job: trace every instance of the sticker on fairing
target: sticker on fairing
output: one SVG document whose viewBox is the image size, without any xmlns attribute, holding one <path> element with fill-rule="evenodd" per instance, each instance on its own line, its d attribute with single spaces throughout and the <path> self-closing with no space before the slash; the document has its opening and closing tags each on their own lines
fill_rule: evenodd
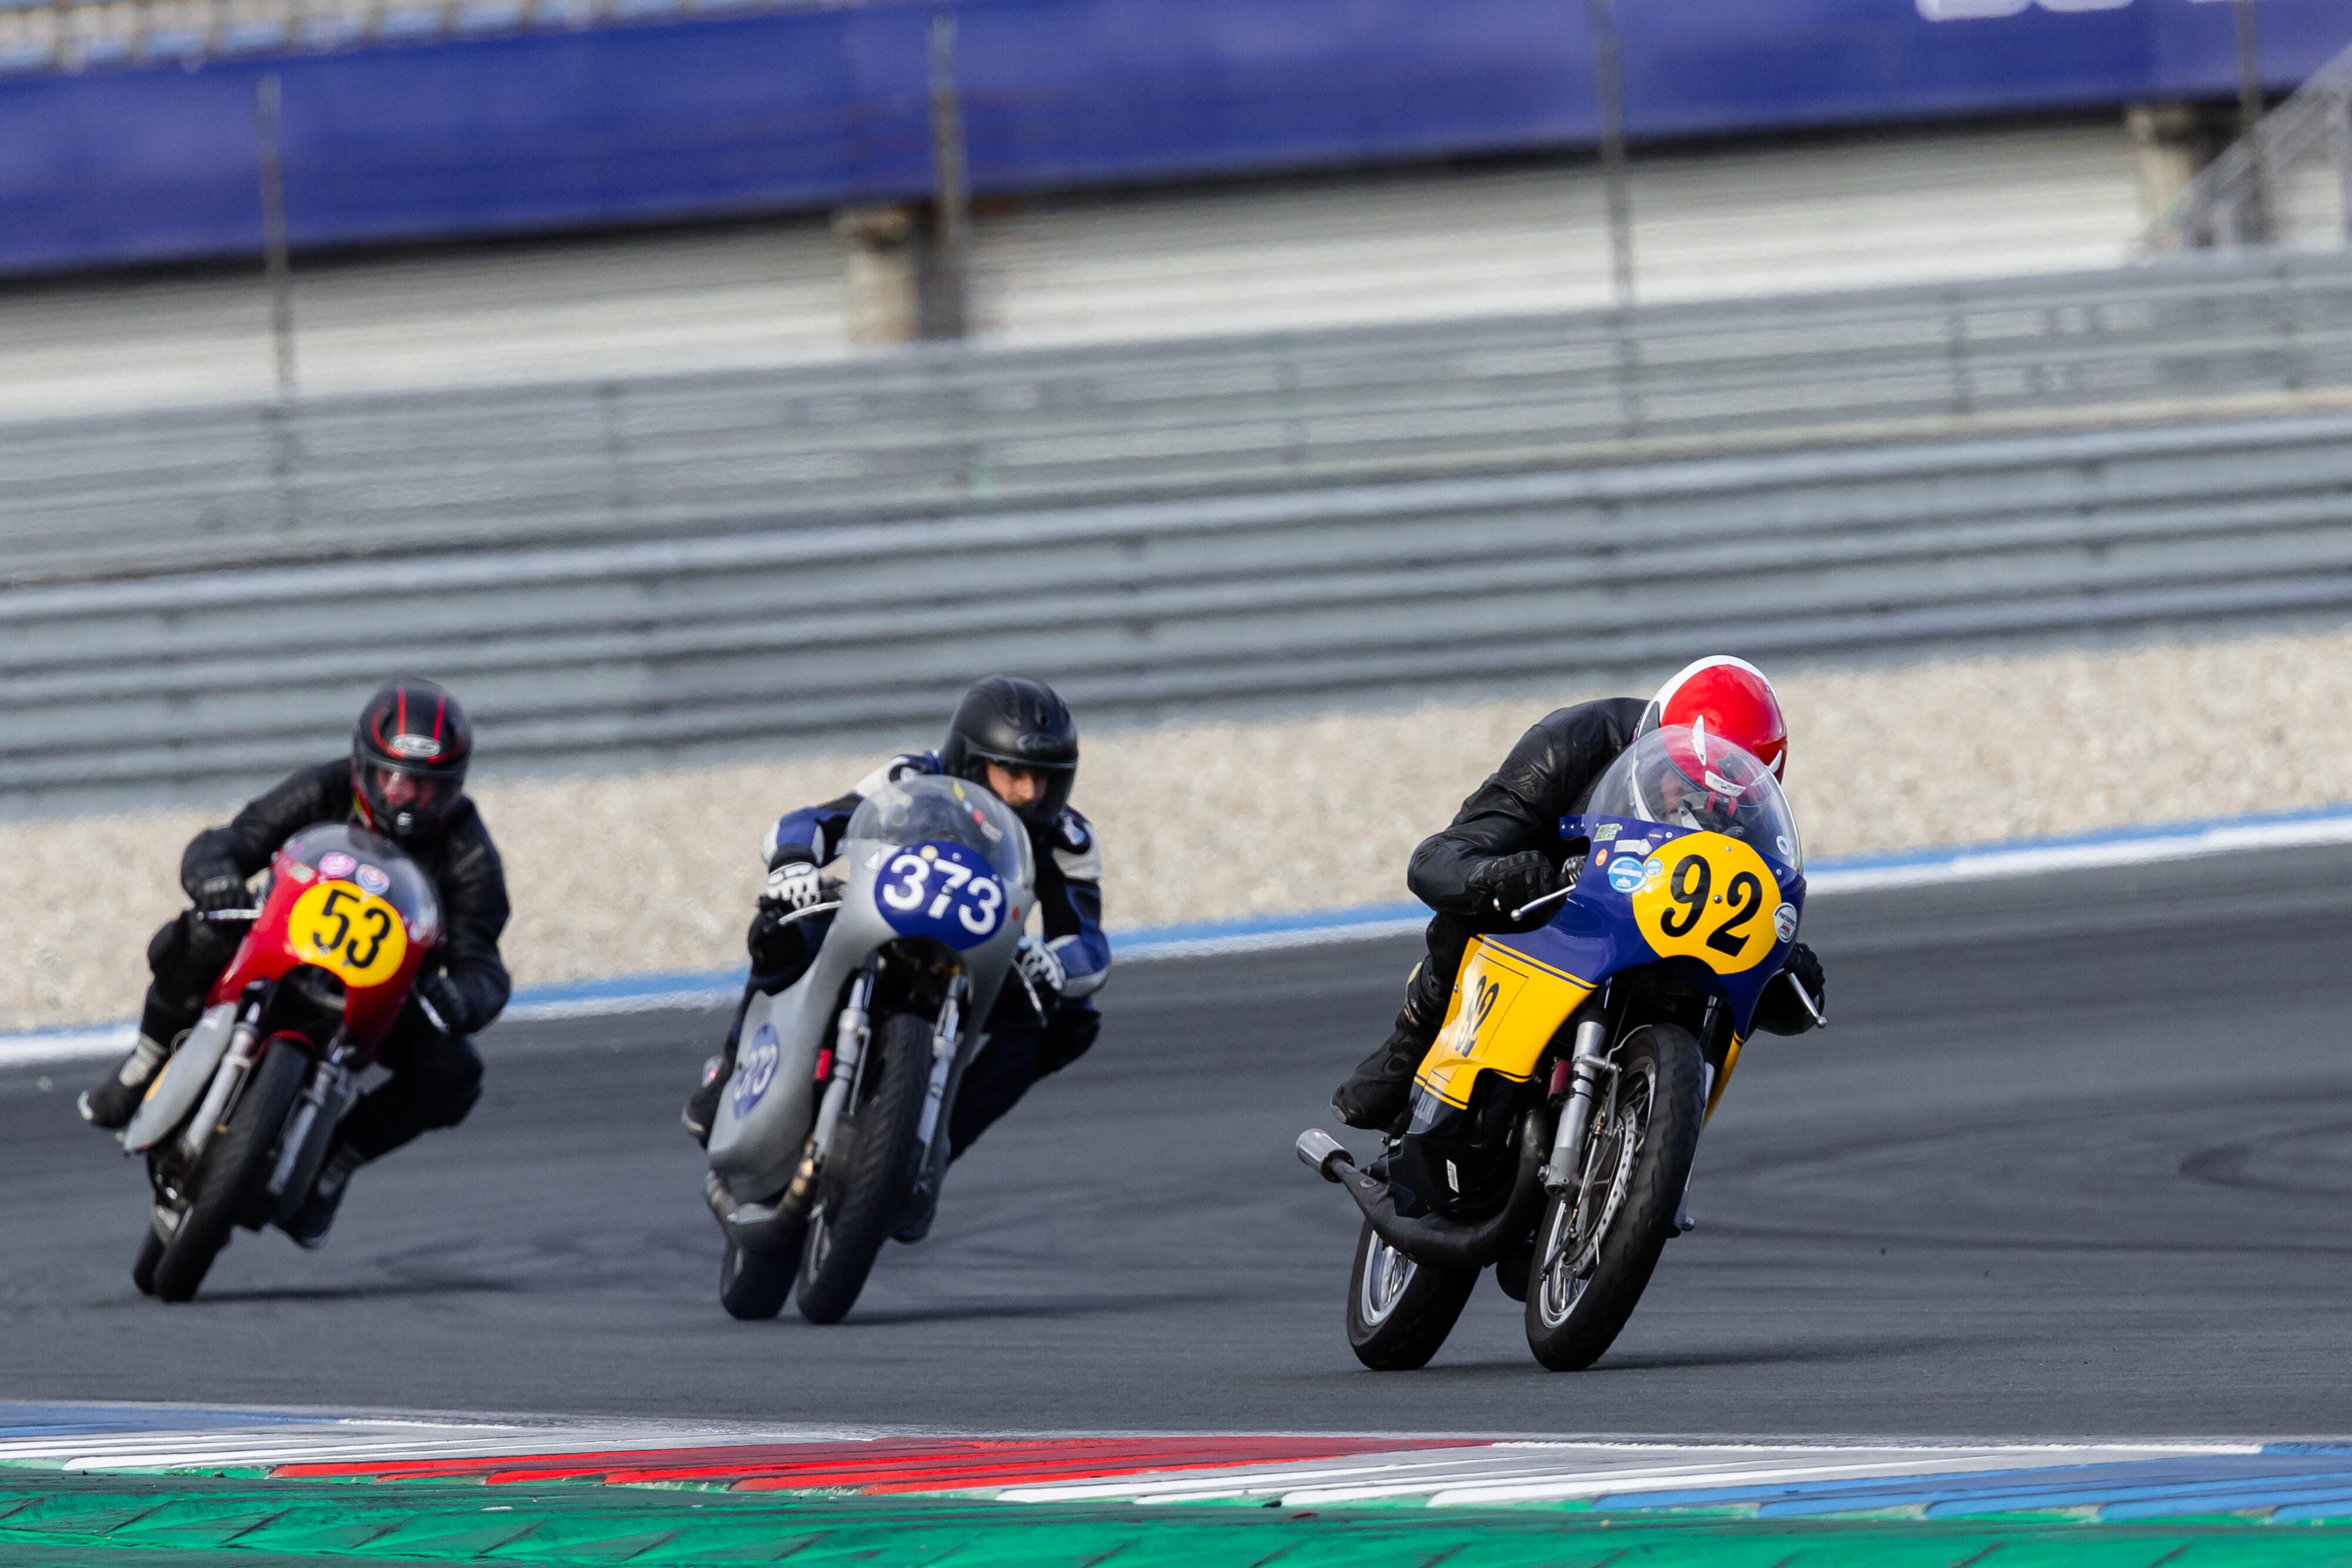
<svg viewBox="0 0 2352 1568">
<path fill-rule="evenodd" d="M 1636 856 L 1620 854 L 1608 868 L 1608 879 L 1611 886 L 1618 893 L 1631 894 L 1642 886 L 1645 873 L 1643 862 Z"/>
<path fill-rule="evenodd" d="M 376 866 L 363 863 L 357 867 L 354 876 L 358 885 L 372 894 L 382 894 L 387 892 L 391 884 L 391 879 L 387 873 Z"/>
<path fill-rule="evenodd" d="M 348 878 L 359 863 L 353 856 L 344 852 L 335 851 L 322 855 L 319 863 L 319 869 L 321 874 L 333 879 Z"/>
<path fill-rule="evenodd" d="M 730 1091 L 731 1106 L 739 1118 L 754 1107 L 775 1079 L 781 1057 L 780 1039 L 772 1023 L 761 1023 L 740 1059 Z"/>
<path fill-rule="evenodd" d="M 1594 831 L 1594 841 L 1599 843 L 1607 843 L 1616 839 L 1620 831 L 1620 823 L 1601 823 Z"/>
<path fill-rule="evenodd" d="M 1785 943 L 1794 937 L 1799 926 L 1799 913 L 1791 904 L 1782 903 L 1776 908 L 1773 917 L 1774 929 L 1780 941 Z"/>
</svg>

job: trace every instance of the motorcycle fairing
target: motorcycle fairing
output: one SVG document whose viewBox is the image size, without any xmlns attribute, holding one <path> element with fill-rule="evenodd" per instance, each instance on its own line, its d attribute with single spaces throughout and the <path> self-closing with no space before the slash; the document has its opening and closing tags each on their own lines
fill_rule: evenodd
<svg viewBox="0 0 2352 1568">
<path fill-rule="evenodd" d="M 1467 947 L 1440 1032 L 1416 1074 L 1416 1083 L 1455 1108 L 1467 1108 L 1478 1072 L 1492 1071 L 1513 1082 L 1526 1082 L 1561 1026 L 1599 986 L 1623 970 L 1669 959 L 1687 967 L 1731 1008 L 1733 1054 L 1750 1031 L 1754 1007 L 1779 971 L 1794 939 L 1804 894 L 1803 875 L 1722 834 L 1630 819 L 1579 815 L 1561 820 L 1563 839 L 1597 841 L 1583 874 L 1549 922 L 1534 931 L 1478 936 Z M 1639 853 L 1640 876 L 1609 875 L 1612 862 Z M 1739 892 L 1750 876 L 1758 884 L 1751 896 Z M 1783 936 L 1778 912 L 1790 909 Z M 1716 1095 L 1729 1077 L 1718 1072 Z M 1605 840 L 1598 830 L 1614 824 Z"/>
<path fill-rule="evenodd" d="M 842 847 L 846 873 L 838 913 L 806 974 L 773 996 L 753 995 L 740 1025 L 736 1065 L 713 1121 L 709 1146 L 709 1167 L 739 1201 L 764 1202 L 783 1190 L 801 1157 L 818 1108 L 814 1068 L 821 1052 L 832 1043 L 843 994 L 854 972 L 880 946 L 902 940 L 902 933 L 886 914 L 884 889 L 907 883 L 891 870 L 908 846 L 852 839 Z M 1033 897 L 1028 887 L 1006 887 L 1006 902 L 997 925 L 960 954 L 971 988 L 964 1011 L 959 1065 L 976 1051 L 982 1025 L 1005 980 Z M 957 923 L 962 908 L 952 904 L 943 918 Z"/>
<path fill-rule="evenodd" d="M 1457 1109 L 1467 1109 L 1478 1071 L 1490 1071 L 1514 1082 L 1525 1082 L 1559 1028 L 1595 988 L 1592 983 L 1495 937 L 1474 938 L 1465 954 L 1443 1027 L 1417 1071 L 1415 1083 Z"/>
<path fill-rule="evenodd" d="M 236 1005 L 232 1000 L 209 1008 L 149 1087 L 136 1113 L 122 1133 L 122 1145 L 128 1153 L 142 1152 L 163 1138 L 195 1110 L 226 1048 L 235 1021 Z"/>
</svg>

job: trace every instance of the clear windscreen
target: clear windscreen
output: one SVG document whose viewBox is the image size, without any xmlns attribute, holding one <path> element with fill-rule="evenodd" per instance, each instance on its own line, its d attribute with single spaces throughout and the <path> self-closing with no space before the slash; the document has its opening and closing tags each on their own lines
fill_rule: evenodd
<svg viewBox="0 0 2352 1568">
<path fill-rule="evenodd" d="M 321 823 L 298 832 L 280 848 L 279 855 L 312 869 L 322 878 L 352 883 L 390 903 L 413 931 L 439 928 L 441 917 L 436 888 L 414 861 L 398 845 L 366 830 L 344 823 Z"/>
<path fill-rule="evenodd" d="M 1667 727 L 1641 737 L 1612 763 L 1594 787 L 1586 811 L 1592 815 L 1619 817 L 1717 832 L 1743 841 L 1759 853 L 1802 873 L 1801 841 L 1790 810 L 1770 769 L 1745 749 L 1697 727 Z"/>
<path fill-rule="evenodd" d="M 1034 884 L 1034 861 L 1027 832 L 1009 807 L 986 788 L 967 780 L 938 776 L 919 776 L 885 783 L 863 801 L 849 822 L 845 838 L 901 845 L 951 841 L 974 851 L 1002 877 L 1024 888 Z"/>
</svg>

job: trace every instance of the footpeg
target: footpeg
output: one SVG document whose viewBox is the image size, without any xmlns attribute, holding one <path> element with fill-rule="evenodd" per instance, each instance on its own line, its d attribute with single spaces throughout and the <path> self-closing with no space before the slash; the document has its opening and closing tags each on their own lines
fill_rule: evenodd
<svg viewBox="0 0 2352 1568">
<path fill-rule="evenodd" d="M 1675 1235 L 1688 1234 L 1696 1228 L 1696 1219 L 1691 1215 L 1686 1201 L 1678 1210 L 1675 1219 Z"/>
<path fill-rule="evenodd" d="M 1311 1128 L 1301 1133 L 1296 1142 L 1295 1150 L 1301 1161 L 1328 1181 L 1338 1184 L 1341 1179 L 1333 1167 L 1335 1164 L 1356 1165 L 1352 1154 L 1330 1135 L 1318 1128 Z"/>
</svg>

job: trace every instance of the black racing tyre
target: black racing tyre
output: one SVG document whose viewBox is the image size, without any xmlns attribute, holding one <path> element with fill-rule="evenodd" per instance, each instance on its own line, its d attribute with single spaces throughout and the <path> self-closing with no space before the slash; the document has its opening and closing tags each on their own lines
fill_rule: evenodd
<svg viewBox="0 0 2352 1568">
<path fill-rule="evenodd" d="M 1480 1270 L 1436 1268 L 1413 1262 L 1382 1241 L 1368 1218 L 1360 1232 L 1349 1284 L 1347 1322 L 1349 1345 L 1362 1364 L 1376 1371 L 1410 1370 L 1423 1367 L 1445 1341 L 1479 1279 Z"/>
<path fill-rule="evenodd" d="M 218 1252 L 226 1246 L 241 1215 L 253 1206 L 268 1179 L 272 1155 L 311 1065 L 309 1054 L 289 1040 L 272 1040 L 252 1071 L 225 1126 L 215 1132 L 190 1182 L 194 1197 L 172 1239 L 164 1244 L 153 1272 L 154 1293 L 166 1302 L 192 1300 Z"/>
<path fill-rule="evenodd" d="M 1658 1024 L 1633 1030 L 1615 1055 L 1620 1071 L 1602 1087 L 1601 1107 L 1587 1135 L 1580 1187 L 1547 1202 L 1529 1271 L 1524 1316 L 1529 1345 L 1538 1362 L 1554 1371 L 1584 1370 L 1606 1352 L 1631 1316 L 1675 1228 L 1679 1203 L 1690 1173 L 1705 1111 L 1705 1067 L 1695 1038 L 1676 1025 Z"/>
<path fill-rule="evenodd" d="M 799 1258 L 799 1248 L 781 1251 L 746 1249 L 731 1239 L 726 1241 L 720 1276 L 719 1300 L 730 1315 L 740 1321 L 772 1320 L 790 1297 Z"/>
<path fill-rule="evenodd" d="M 803 1256 L 797 1301 L 801 1314 L 812 1323 L 835 1323 L 851 1309 L 918 1176 L 918 1134 L 931 1068 L 933 1021 L 914 1013 L 890 1013 L 877 1019 L 867 1049 L 880 1056 L 866 1062 L 857 1103 L 844 1109 L 825 1166 L 818 1175 L 818 1201 L 812 1211 Z"/>
<path fill-rule="evenodd" d="M 142 1294 L 153 1295 L 156 1291 L 155 1272 L 164 1249 L 164 1243 L 155 1233 L 151 1223 L 142 1238 L 140 1251 L 134 1262 L 131 1275 L 134 1285 Z"/>
</svg>

